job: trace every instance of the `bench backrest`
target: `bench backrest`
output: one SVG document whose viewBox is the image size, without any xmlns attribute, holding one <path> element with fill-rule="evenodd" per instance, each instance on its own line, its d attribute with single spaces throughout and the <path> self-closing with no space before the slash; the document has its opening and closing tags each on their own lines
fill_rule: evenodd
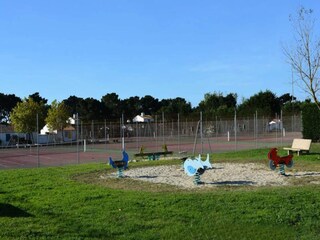
<svg viewBox="0 0 320 240">
<path fill-rule="evenodd" d="M 294 139 L 292 144 L 292 148 L 298 148 L 296 149 L 307 150 L 307 152 L 310 148 L 311 143 L 311 139 Z"/>
</svg>

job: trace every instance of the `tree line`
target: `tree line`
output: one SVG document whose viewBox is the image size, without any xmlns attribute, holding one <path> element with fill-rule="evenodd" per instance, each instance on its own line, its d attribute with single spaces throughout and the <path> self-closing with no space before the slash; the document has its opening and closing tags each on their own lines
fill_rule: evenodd
<svg viewBox="0 0 320 240">
<path fill-rule="evenodd" d="M 218 92 L 206 93 L 203 99 L 198 106 L 192 107 L 190 102 L 183 98 L 179 97 L 171 99 L 164 99 L 160 100 L 149 95 L 142 97 L 135 96 L 124 99 L 120 99 L 117 93 L 109 93 L 105 95 L 99 100 L 92 98 L 84 98 L 72 96 L 59 102 L 56 100 L 49 104 L 47 99 L 43 97 L 37 92 L 28 96 L 27 98 L 23 99 L 13 94 L 8 94 L 0 93 L 0 120 L 2 124 L 9 124 L 12 120 L 12 112 L 16 117 L 18 112 L 27 112 L 28 108 L 34 108 L 37 113 L 45 119 L 52 108 L 59 108 L 64 109 L 65 113 L 70 117 L 77 113 L 83 122 L 97 121 L 107 119 L 111 121 L 118 121 L 124 113 L 126 119 L 131 119 L 142 112 L 153 116 L 158 115 L 165 114 L 166 118 L 176 118 L 178 113 L 181 117 L 198 118 L 200 112 L 208 116 L 232 117 L 236 109 L 238 116 L 250 116 L 257 111 L 265 116 L 273 117 L 282 110 L 285 114 L 299 113 L 303 103 L 298 101 L 288 93 L 282 95 L 278 98 L 274 92 L 267 90 L 261 91 L 247 99 L 245 99 L 239 104 L 237 104 L 237 94 L 231 93 L 224 95 Z M 28 103 L 23 109 L 21 103 Z M 19 111 L 18 107 L 22 108 Z"/>
</svg>

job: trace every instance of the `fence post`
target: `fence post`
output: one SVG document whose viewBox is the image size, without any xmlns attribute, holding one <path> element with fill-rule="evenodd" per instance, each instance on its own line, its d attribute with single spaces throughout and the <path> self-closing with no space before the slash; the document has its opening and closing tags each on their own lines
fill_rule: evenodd
<svg viewBox="0 0 320 240">
<path fill-rule="evenodd" d="M 234 115 L 234 132 L 235 146 L 235 150 L 237 150 L 237 119 L 236 110 L 235 108 Z"/>
<path fill-rule="evenodd" d="M 107 135 L 107 128 L 106 119 L 104 119 L 104 132 L 105 144 L 105 148 L 107 151 L 107 140 L 108 142 Z"/>
<path fill-rule="evenodd" d="M 40 163 L 39 150 L 39 117 L 37 112 L 36 118 L 37 134 L 37 167 L 40 167 Z"/>
<path fill-rule="evenodd" d="M 201 145 L 201 154 L 203 154 L 203 123 L 202 114 L 202 110 L 200 113 L 200 131 Z"/>
<path fill-rule="evenodd" d="M 79 165 L 80 160 L 79 155 L 79 117 L 77 112 L 76 117 L 76 126 L 77 130 L 76 134 L 77 148 L 77 162 Z"/>
<path fill-rule="evenodd" d="M 178 112 L 178 124 L 177 122 L 178 130 L 178 152 L 180 153 L 181 152 L 180 145 L 180 117 Z"/>
<path fill-rule="evenodd" d="M 166 144 L 165 143 L 165 127 L 164 116 L 164 112 L 162 112 L 162 128 L 163 126 L 162 130 L 162 134 L 163 140 L 162 145 Z"/>
<path fill-rule="evenodd" d="M 121 121 L 122 122 L 121 125 L 121 131 L 122 139 L 121 137 L 122 145 L 122 151 L 126 150 L 125 149 L 124 133 L 125 128 L 124 121 L 124 115 L 122 112 L 122 116 Z"/>
</svg>

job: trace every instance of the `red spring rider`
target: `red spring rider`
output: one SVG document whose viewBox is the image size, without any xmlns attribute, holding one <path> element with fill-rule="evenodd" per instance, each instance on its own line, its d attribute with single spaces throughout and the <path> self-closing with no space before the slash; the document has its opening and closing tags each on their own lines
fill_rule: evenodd
<svg viewBox="0 0 320 240">
<path fill-rule="evenodd" d="M 293 165 L 293 155 L 289 155 L 281 157 L 277 155 L 277 148 L 273 148 L 269 151 L 268 156 L 269 162 L 269 166 L 271 170 L 275 170 L 278 165 L 280 168 L 280 173 L 283 175 L 285 175 L 284 166 L 286 166 L 290 169 Z"/>
</svg>

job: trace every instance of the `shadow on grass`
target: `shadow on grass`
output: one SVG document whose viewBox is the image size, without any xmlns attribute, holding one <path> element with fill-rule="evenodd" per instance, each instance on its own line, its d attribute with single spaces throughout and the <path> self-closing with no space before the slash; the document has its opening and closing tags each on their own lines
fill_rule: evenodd
<svg viewBox="0 0 320 240">
<path fill-rule="evenodd" d="M 204 184 L 217 185 L 255 185 L 256 183 L 252 181 L 219 181 L 221 182 L 216 182 L 206 183 Z"/>
<path fill-rule="evenodd" d="M 139 178 L 146 178 L 147 179 L 156 178 L 159 176 L 153 176 L 144 175 L 136 177 Z"/>
<path fill-rule="evenodd" d="M 300 155 L 294 154 L 294 157 L 305 156 L 303 157 L 308 156 L 319 156 L 320 154 L 320 152 L 312 152 L 306 153 L 302 152 L 304 153 L 300 153 Z"/>
<path fill-rule="evenodd" d="M 298 173 L 290 174 L 291 173 L 287 174 L 286 175 L 286 176 L 293 177 L 300 177 L 315 176 L 320 176 L 320 172 L 306 172 L 302 173 Z"/>
<path fill-rule="evenodd" d="M 0 203 L 0 217 L 32 217 L 32 215 L 25 211 L 21 209 L 10 204 L 8 204 Z"/>
</svg>

